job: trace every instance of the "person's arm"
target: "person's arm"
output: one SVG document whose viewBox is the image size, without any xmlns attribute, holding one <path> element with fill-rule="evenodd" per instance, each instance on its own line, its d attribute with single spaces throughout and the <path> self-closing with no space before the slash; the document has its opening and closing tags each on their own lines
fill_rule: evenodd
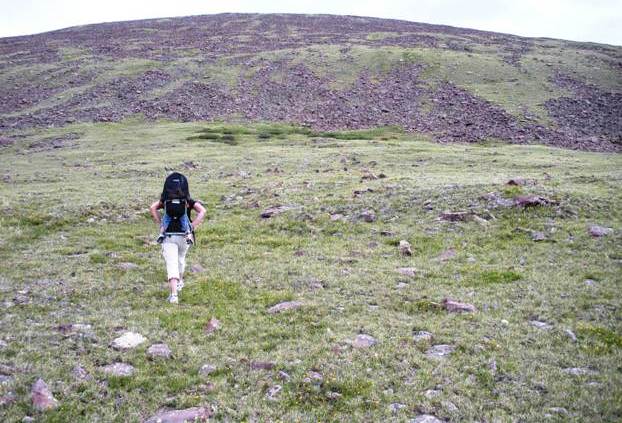
<svg viewBox="0 0 622 423">
<path fill-rule="evenodd" d="M 150 206 L 149 210 L 154 220 L 158 225 L 159 226 L 161 222 L 161 217 L 159 212 L 158 214 L 158 210 L 163 207 L 163 203 L 159 200 L 155 202 Z"/>
<path fill-rule="evenodd" d="M 206 210 L 201 203 L 197 201 L 194 205 L 193 209 L 198 213 L 194 220 L 192 221 L 192 225 L 193 229 L 197 229 L 201 224 L 205 218 Z"/>
</svg>

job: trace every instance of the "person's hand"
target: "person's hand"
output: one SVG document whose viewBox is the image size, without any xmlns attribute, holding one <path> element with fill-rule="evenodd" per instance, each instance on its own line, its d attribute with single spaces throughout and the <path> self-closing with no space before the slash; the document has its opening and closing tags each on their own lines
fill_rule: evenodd
<svg viewBox="0 0 622 423">
<path fill-rule="evenodd" d="M 193 245 L 194 243 L 194 237 L 192 233 L 188 233 L 187 235 L 186 233 L 186 243 L 189 245 Z"/>
<path fill-rule="evenodd" d="M 160 234 L 156 240 L 156 241 L 158 244 L 162 244 L 165 238 L 166 237 L 162 234 Z"/>
</svg>

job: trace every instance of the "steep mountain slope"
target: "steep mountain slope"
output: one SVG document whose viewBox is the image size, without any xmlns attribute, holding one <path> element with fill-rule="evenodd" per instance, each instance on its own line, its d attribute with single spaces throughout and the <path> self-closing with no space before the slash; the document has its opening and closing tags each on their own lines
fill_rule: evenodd
<svg viewBox="0 0 622 423">
<path fill-rule="evenodd" d="M 38 35 L 0 39 L 0 126 L 5 142 L 25 128 L 63 125 L 78 121 L 116 121 L 139 113 L 149 119 L 287 121 L 319 129 L 350 129 L 390 125 L 431 134 L 440 141 L 506 140 L 513 143 L 540 143 L 578 149 L 613 151 L 622 150 L 622 47 L 533 38 L 393 20 L 325 15 L 257 15 L 225 14 L 218 15 L 100 24 L 70 28 Z"/>
</svg>

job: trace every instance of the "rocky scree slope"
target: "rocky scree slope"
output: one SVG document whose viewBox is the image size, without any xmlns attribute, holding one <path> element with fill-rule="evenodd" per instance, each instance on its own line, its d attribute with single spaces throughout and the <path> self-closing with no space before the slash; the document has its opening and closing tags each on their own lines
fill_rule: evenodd
<svg viewBox="0 0 622 423">
<path fill-rule="evenodd" d="M 407 130 L 428 133 L 440 141 L 474 142 L 500 139 L 512 143 L 535 143 L 597 151 L 620 151 L 622 147 L 622 47 L 517 36 L 404 21 L 345 16 L 222 14 L 202 16 L 112 23 L 76 27 L 35 35 L 0 39 L 0 130 L 3 144 L 8 144 L 29 128 L 60 126 L 76 122 L 116 121 L 141 113 L 146 119 L 286 121 L 321 130 L 366 128 L 383 125 L 397 125 Z"/>
</svg>

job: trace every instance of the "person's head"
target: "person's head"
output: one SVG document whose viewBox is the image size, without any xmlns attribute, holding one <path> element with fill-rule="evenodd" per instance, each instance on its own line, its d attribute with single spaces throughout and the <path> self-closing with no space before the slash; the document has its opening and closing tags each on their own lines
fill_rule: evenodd
<svg viewBox="0 0 622 423">
<path fill-rule="evenodd" d="M 187 178 L 183 174 L 176 172 L 172 172 L 166 179 L 164 183 L 164 187 L 161 196 L 161 201 L 164 201 L 168 199 L 180 199 L 178 198 L 186 199 L 190 198 L 189 188 Z"/>
</svg>

